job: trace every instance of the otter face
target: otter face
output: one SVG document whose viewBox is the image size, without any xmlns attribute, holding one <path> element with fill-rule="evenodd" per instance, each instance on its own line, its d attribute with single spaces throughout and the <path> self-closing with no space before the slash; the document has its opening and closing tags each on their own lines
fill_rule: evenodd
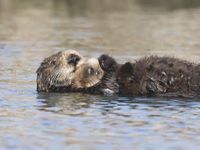
<svg viewBox="0 0 200 150">
<path fill-rule="evenodd" d="M 45 59 L 44 60 L 41 64 L 39 68 L 37 70 L 37 90 L 40 91 L 48 92 L 49 91 L 54 91 L 53 89 L 57 87 L 66 87 L 70 85 L 71 85 L 77 65 L 83 57 L 82 58 L 81 54 L 76 51 L 72 50 L 66 50 L 68 51 L 59 52 Z"/>
<path fill-rule="evenodd" d="M 76 71 L 75 69 L 74 77 L 72 81 L 72 88 L 73 90 L 87 88 L 92 87 L 99 83 L 101 80 L 104 74 L 104 72 L 101 68 L 97 59 L 93 58 L 88 58 L 90 59 L 82 59 L 77 66 Z"/>
</svg>

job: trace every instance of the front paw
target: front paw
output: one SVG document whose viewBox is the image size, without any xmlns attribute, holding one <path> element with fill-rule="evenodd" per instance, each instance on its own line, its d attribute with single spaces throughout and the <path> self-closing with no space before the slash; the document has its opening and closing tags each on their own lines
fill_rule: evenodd
<svg viewBox="0 0 200 150">
<path fill-rule="evenodd" d="M 114 91 L 113 91 L 109 89 L 102 89 L 102 91 L 103 95 L 108 96 L 113 96 L 115 94 Z"/>
<path fill-rule="evenodd" d="M 115 58 L 113 58 L 108 55 L 104 54 L 102 55 L 98 58 L 99 62 L 100 65 L 103 70 L 108 72 L 109 71 L 114 71 L 118 68 L 118 64 L 117 63 L 114 59 Z"/>
</svg>

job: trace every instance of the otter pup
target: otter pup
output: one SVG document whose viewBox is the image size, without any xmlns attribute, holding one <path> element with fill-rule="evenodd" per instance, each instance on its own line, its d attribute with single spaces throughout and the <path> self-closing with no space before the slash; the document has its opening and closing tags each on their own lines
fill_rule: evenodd
<svg viewBox="0 0 200 150">
<path fill-rule="evenodd" d="M 94 87 L 99 84 L 99 83 L 104 75 L 104 71 L 100 67 L 98 59 L 92 58 L 88 58 L 86 59 L 82 59 L 78 64 L 74 73 L 74 77 L 73 78 L 70 86 L 72 91 L 83 91 L 91 87 Z"/>
<path fill-rule="evenodd" d="M 85 91 L 89 88 L 96 85 L 101 79 L 103 77 L 104 73 L 99 64 L 98 60 L 94 58 L 86 58 L 76 51 L 72 50 L 66 50 L 68 51 L 59 52 L 45 59 L 37 70 L 37 91 L 40 92 L 70 92 Z"/>
<path fill-rule="evenodd" d="M 118 65 L 116 61 L 110 57 L 108 56 L 111 59 L 107 59 L 107 55 L 102 55 L 102 56 L 98 58 L 98 60 L 94 58 L 91 58 L 87 60 L 82 61 L 82 63 L 80 62 L 77 66 L 79 69 L 76 70 L 74 77 L 70 86 L 70 91 L 75 92 L 80 92 L 94 94 L 102 94 L 111 96 L 112 95 L 116 94 L 119 90 L 119 86 L 115 79 L 115 71 L 118 67 Z"/>
<path fill-rule="evenodd" d="M 155 96 L 178 97 L 194 97 L 200 95 L 200 65 L 183 60 L 177 59 L 178 58 L 152 56 L 139 59 L 139 60 L 134 63 L 127 62 L 127 63 L 120 65 L 116 63 L 113 66 L 114 59 L 108 56 L 109 55 L 104 55 L 104 59 L 100 59 L 100 64 L 107 62 L 108 68 L 113 68 L 113 70 L 107 69 L 101 64 L 102 68 L 105 72 L 105 76 L 107 74 L 112 74 L 112 80 L 119 84 L 119 93 L 123 95 L 134 95 Z"/>
</svg>

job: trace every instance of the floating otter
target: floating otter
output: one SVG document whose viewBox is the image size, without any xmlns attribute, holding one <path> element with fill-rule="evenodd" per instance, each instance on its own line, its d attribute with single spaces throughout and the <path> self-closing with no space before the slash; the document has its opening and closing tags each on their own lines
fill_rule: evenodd
<svg viewBox="0 0 200 150">
<path fill-rule="evenodd" d="M 83 91 L 83 89 L 86 89 L 92 86 L 94 86 L 100 81 L 104 74 L 103 70 L 101 68 L 97 59 L 93 58 L 86 58 L 76 51 L 72 50 L 66 50 L 68 51 L 59 52 L 45 59 L 37 70 L 37 91 L 40 92 L 58 92 Z"/>
<path fill-rule="evenodd" d="M 96 94 L 104 94 L 108 95 L 113 94 L 130 95 L 134 96 L 138 95 L 147 96 L 156 96 L 179 97 L 194 97 L 200 95 L 200 65 L 183 60 L 175 58 L 167 57 L 161 57 L 153 56 L 142 58 L 133 63 L 128 62 L 124 64 L 118 64 L 115 59 L 107 55 L 101 55 L 98 59 L 92 58 L 86 58 L 82 56 L 76 51 L 71 50 L 69 51 L 60 52 L 49 57 L 45 59 L 41 64 L 37 71 L 37 89 L 40 93 L 41 91 L 48 92 L 84 92 Z"/>
<path fill-rule="evenodd" d="M 153 96 L 176 97 L 191 97 L 200 96 L 200 65 L 183 60 L 177 59 L 178 58 L 152 56 L 139 59 L 139 60 L 134 63 L 128 62 L 124 64 L 117 64 L 115 60 L 107 55 L 102 55 L 103 59 L 100 59 L 100 64 L 106 75 L 107 74 L 112 74 L 111 76 L 112 82 L 115 81 L 115 84 L 119 84 L 119 93 L 123 95 L 132 95 Z"/>
</svg>

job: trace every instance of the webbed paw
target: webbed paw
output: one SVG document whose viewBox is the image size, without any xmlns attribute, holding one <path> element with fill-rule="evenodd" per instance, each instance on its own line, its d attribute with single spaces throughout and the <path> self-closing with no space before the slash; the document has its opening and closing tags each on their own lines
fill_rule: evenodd
<svg viewBox="0 0 200 150">
<path fill-rule="evenodd" d="M 99 62 L 99 63 L 101 67 L 104 71 L 115 71 L 118 67 L 118 63 L 114 60 L 115 59 L 111 57 L 108 55 L 104 54 L 102 55 L 98 58 Z"/>
</svg>

